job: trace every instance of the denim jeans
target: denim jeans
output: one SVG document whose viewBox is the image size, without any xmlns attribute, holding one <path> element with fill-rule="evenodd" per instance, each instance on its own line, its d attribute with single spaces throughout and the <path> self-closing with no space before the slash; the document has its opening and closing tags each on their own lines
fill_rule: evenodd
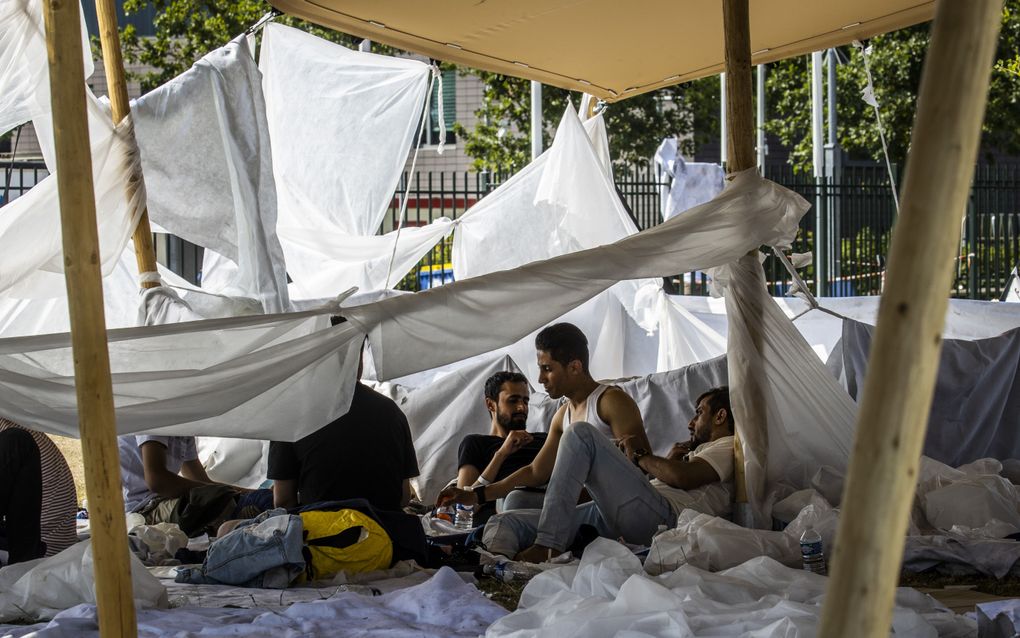
<svg viewBox="0 0 1020 638">
<path fill-rule="evenodd" d="M 176 582 L 199 584 L 222 584 L 266 588 L 285 588 L 304 571 L 305 561 L 302 554 L 303 544 L 303 528 L 300 516 L 287 514 L 286 510 L 280 508 L 265 512 L 253 519 L 243 522 L 234 530 L 213 542 L 210 546 L 201 569 L 183 568 L 178 570 Z"/>
<path fill-rule="evenodd" d="M 660 524 L 672 526 L 677 518 L 669 503 L 649 482 L 647 477 L 608 439 L 591 425 L 583 422 L 576 422 L 568 427 L 560 441 L 554 468 L 546 493 L 543 509 L 509 511 L 490 518 L 483 534 L 483 541 L 490 551 L 511 557 L 534 542 L 561 552 L 568 547 L 582 524 L 593 525 L 600 535 L 615 539 L 621 537 L 629 543 L 648 544 Z M 581 489 L 587 488 L 593 502 L 576 505 Z"/>
</svg>

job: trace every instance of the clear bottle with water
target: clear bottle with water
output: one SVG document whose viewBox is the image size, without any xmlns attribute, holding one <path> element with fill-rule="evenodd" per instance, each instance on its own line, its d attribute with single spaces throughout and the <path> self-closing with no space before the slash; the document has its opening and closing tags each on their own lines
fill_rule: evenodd
<svg viewBox="0 0 1020 638">
<path fill-rule="evenodd" d="M 805 530 L 800 538 L 800 544 L 803 563 L 803 569 L 817 574 L 825 575 L 827 570 L 824 556 L 822 539 L 819 533 L 813 528 L 809 528 Z"/>
<path fill-rule="evenodd" d="M 483 565 L 483 573 L 493 577 L 504 582 L 510 582 L 516 578 L 527 577 L 527 573 L 516 569 L 513 564 L 508 561 L 503 561 L 495 564 L 491 563 Z"/>
<path fill-rule="evenodd" d="M 473 506 L 458 503 L 456 506 L 454 525 L 456 529 L 463 530 L 468 530 L 474 528 L 473 519 Z"/>
</svg>

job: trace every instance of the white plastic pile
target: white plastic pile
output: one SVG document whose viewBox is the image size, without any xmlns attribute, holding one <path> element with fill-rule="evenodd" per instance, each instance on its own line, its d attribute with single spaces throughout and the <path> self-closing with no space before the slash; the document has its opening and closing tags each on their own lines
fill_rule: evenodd
<svg viewBox="0 0 1020 638">
<path fill-rule="evenodd" d="M 629 549 L 608 539 L 598 539 L 588 547 L 580 564 L 549 570 L 535 577 L 524 589 L 518 610 L 496 621 L 486 632 L 486 638 L 578 637 L 597 638 L 616 636 L 659 636 L 666 638 L 701 636 L 752 636 L 756 638 L 784 638 L 816 635 L 827 578 L 798 569 L 787 567 L 768 557 L 757 557 L 715 574 L 689 564 L 656 577 L 647 574 Z M 952 637 L 973 636 L 977 630 L 976 621 L 957 615 L 915 589 L 899 588 L 893 618 L 893 635 L 916 637 Z"/>
</svg>

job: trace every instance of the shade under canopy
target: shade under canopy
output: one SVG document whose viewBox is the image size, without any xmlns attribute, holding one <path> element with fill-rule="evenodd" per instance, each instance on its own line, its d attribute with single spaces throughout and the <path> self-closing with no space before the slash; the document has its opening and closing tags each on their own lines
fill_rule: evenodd
<svg viewBox="0 0 1020 638">
<path fill-rule="evenodd" d="M 289 0 L 270 0 L 278 9 L 325 26 L 442 60 L 529 79 L 615 101 L 655 89 L 719 73 L 724 67 L 722 3 L 715 0 L 504 0 Z M 935 0 L 860 0 L 833 2 L 810 0 L 756 0 L 750 3 L 752 63 L 765 63 L 845 44 L 932 19 Z"/>
</svg>

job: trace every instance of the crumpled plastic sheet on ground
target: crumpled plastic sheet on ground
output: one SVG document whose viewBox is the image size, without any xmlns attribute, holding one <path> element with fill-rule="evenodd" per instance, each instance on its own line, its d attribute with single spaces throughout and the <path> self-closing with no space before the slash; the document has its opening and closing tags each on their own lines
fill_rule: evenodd
<svg viewBox="0 0 1020 638">
<path fill-rule="evenodd" d="M 579 565 L 550 570 L 534 578 L 523 591 L 519 610 L 495 622 L 486 633 L 487 638 L 510 636 L 515 638 L 583 636 L 589 638 L 616 636 L 753 636 L 757 638 L 816 636 L 826 578 L 800 569 L 792 569 L 763 556 L 716 574 L 688 565 L 655 578 L 644 573 L 638 560 L 628 549 L 613 541 L 598 538 L 587 550 Z M 911 589 L 900 588 L 893 617 L 893 636 L 973 636 L 977 622 L 954 614 L 934 600 Z"/>
<path fill-rule="evenodd" d="M 17 564 L 0 569 L 0 622 L 25 619 L 34 620 L 52 618 L 59 612 L 84 602 L 93 603 L 96 599 L 95 584 L 93 576 L 93 555 L 90 541 L 82 541 L 51 557 Z M 136 608 L 143 609 L 167 606 L 166 589 L 152 576 L 135 556 L 131 554 L 130 558 L 133 593 Z"/>
<path fill-rule="evenodd" d="M 344 635 L 353 637 L 416 638 L 423 636 L 476 637 L 495 621 L 506 614 L 505 610 L 489 600 L 473 586 L 466 583 L 450 568 L 443 568 L 426 582 L 378 596 L 370 597 L 351 592 L 341 592 L 328 600 L 295 603 L 286 608 L 218 609 L 187 607 L 165 610 L 142 611 L 138 613 L 138 636 L 143 637 L 198 635 L 210 637 L 291 638 Z M 18 638 L 30 635 L 40 638 L 93 638 L 99 636 L 94 605 L 80 605 L 58 615 L 47 625 L 0 627 L 0 636 Z"/>
</svg>

